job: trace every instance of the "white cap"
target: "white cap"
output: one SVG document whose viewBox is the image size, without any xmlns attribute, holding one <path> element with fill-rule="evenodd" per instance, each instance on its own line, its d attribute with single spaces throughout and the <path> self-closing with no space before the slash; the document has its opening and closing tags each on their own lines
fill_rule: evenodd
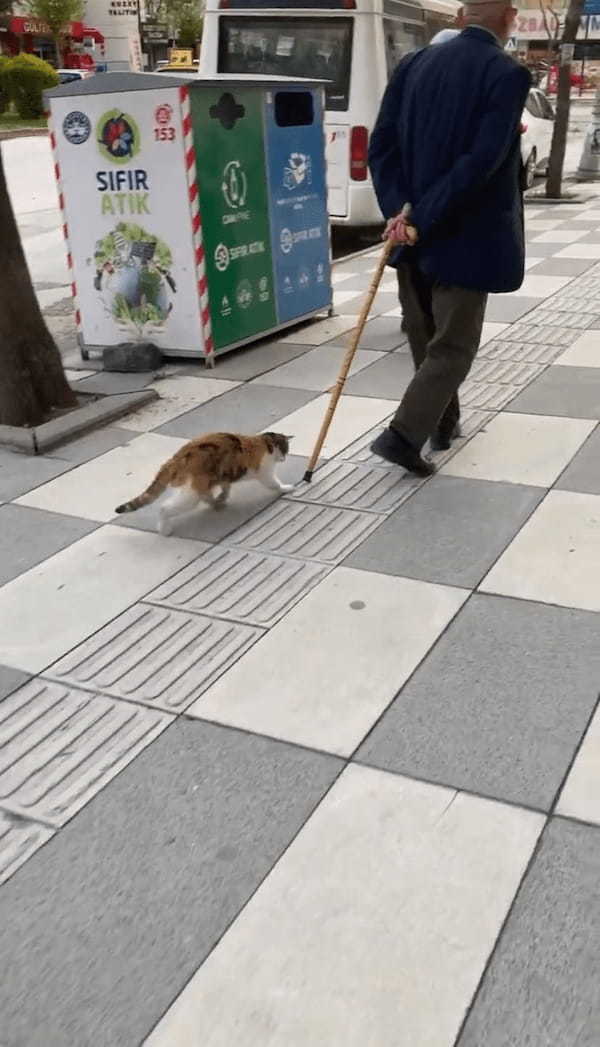
<svg viewBox="0 0 600 1047">
<path fill-rule="evenodd" d="M 456 29 L 447 28 L 441 30 L 431 39 L 430 44 L 433 45 L 441 44 L 449 41 L 459 35 L 460 35 L 460 30 Z"/>
</svg>

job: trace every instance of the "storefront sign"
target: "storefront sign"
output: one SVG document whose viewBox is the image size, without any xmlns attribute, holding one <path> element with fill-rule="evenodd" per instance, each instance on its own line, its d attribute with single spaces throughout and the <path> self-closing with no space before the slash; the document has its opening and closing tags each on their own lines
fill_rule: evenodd
<svg viewBox="0 0 600 1047">
<path fill-rule="evenodd" d="M 545 27 L 542 11 L 523 9 L 518 12 L 515 23 L 516 33 L 520 40 L 548 40 L 548 33 Z M 578 39 L 586 38 L 586 30 L 589 39 L 600 39 L 600 6 L 598 7 L 599 13 L 582 16 L 578 33 Z M 545 10 L 551 40 L 560 35 L 567 13 L 566 9 L 558 10 L 554 13 L 547 8 Z"/>
</svg>

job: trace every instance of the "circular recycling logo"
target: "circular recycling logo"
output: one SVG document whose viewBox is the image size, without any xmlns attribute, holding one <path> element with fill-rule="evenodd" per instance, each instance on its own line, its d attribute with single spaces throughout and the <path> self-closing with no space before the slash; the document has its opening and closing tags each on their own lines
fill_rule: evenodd
<svg viewBox="0 0 600 1047">
<path fill-rule="evenodd" d="M 280 246 L 283 253 L 286 254 L 290 253 L 293 247 L 293 237 L 291 232 L 288 228 L 284 228 L 281 232 L 280 237 Z"/>
<path fill-rule="evenodd" d="M 62 128 L 64 136 L 70 144 L 77 145 L 85 143 L 91 134 L 91 123 L 87 115 L 79 111 L 71 111 L 63 120 Z"/>
<path fill-rule="evenodd" d="M 228 163 L 224 169 L 223 173 L 222 190 L 225 201 L 229 208 L 235 210 L 245 206 L 247 195 L 247 177 L 239 161 L 233 160 Z"/>
<path fill-rule="evenodd" d="M 214 257 L 215 266 L 218 272 L 225 272 L 229 266 L 230 260 L 230 256 L 229 251 L 226 245 L 221 243 L 215 248 Z"/>
<path fill-rule="evenodd" d="M 128 163 L 140 150 L 140 135 L 136 122 L 130 115 L 115 109 L 103 114 L 98 121 L 96 135 L 101 154 L 114 163 L 121 164 Z"/>
</svg>

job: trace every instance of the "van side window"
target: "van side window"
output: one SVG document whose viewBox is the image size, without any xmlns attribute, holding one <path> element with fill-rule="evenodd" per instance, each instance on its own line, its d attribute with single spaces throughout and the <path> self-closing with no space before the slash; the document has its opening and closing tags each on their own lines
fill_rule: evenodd
<svg viewBox="0 0 600 1047">
<path fill-rule="evenodd" d="M 392 19 L 384 18 L 383 24 L 387 73 L 389 79 L 403 56 L 408 53 L 421 47 L 425 42 L 424 26 Z"/>
</svg>

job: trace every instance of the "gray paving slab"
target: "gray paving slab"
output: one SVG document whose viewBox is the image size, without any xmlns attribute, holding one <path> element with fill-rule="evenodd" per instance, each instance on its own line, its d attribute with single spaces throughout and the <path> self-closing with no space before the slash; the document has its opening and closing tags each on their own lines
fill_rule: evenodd
<svg viewBox="0 0 600 1047">
<path fill-rule="evenodd" d="M 311 347 L 280 342 L 268 342 L 238 349 L 217 358 L 215 369 L 208 372 L 203 363 L 189 364 L 177 368 L 179 373 L 199 377 L 212 377 L 241 381 L 250 380 L 298 357 L 309 351 Z"/>
<path fill-rule="evenodd" d="M 233 486 L 228 504 L 220 510 L 215 510 L 207 506 L 202 506 L 192 513 L 180 516 L 174 523 L 173 533 L 178 537 L 193 539 L 202 542 L 218 542 L 228 537 L 239 527 L 245 524 L 262 510 L 280 499 L 280 494 L 268 491 L 255 481 L 243 481 Z M 158 516 L 156 506 L 151 505 L 132 514 L 121 515 L 114 518 L 113 523 L 125 527 L 153 532 L 157 531 Z M 305 471 L 307 462 L 306 457 L 290 455 L 278 468 L 278 474 L 284 483 L 300 483 Z"/>
<path fill-rule="evenodd" d="M 557 488 L 570 491 L 600 495 L 600 426 L 598 426 L 575 456 L 556 484 Z"/>
<path fill-rule="evenodd" d="M 78 391 L 91 392 L 108 395 L 141 390 L 147 387 L 156 378 L 156 372 L 125 373 L 101 371 L 94 375 L 78 381 L 77 386 Z"/>
<path fill-rule="evenodd" d="M 149 594 L 146 602 L 212 615 L 222 618 L 268 627 L 274 624 L 326 576 L 329 570 L 327 566 L 261 553 L 218 547 L 208 550 L 185 569 Z"/>
<path fill-rule="evenodd" d="M 540 848 L 527 874 L 458 1043 L 457 1047 L 552 1047 L 596 1047 L 600 1042 L 600 893 L 600 830 L 554 818 L 543 833 Z"/>
<path fill-rule="evenodd" d="M 528 272 L 535 275 L 562 276 L 578 276 L 584 273 L 596 263 L 592 260 L 586 259 L 546 258 L 545 260 L 530 268 Z"/>
<path fill-rule="evenodd" d="M 526 238 L 526 252 L 528 256 L 544 258 L 551 257 L 566 246 L 564 243 L 548 242 L 536 242 L 535 238 L 540 235 L 539 231 L 531 231 L 531 235 Z"/>
<path fill-rule="evenodd" d="M 527 297 L 516 294 L 493 294 L 489 296 L 485 317 L 486 322 L 497 322 L 512 323 L 518 320 L 540 304 L 540 298 Z"/>
<path fill-rule="evenodd" d="M 539 488 L 518 485 L 436 476 L 426 484 L 388 518 L 350 556 L 345 565 L 379 572 L 462 587 L 475 588 L 536 507 L 545 492 Z"/>
<path fill-rule="evenodd" d="M 56 477 L 72 468 L 72 464 L 66 461 L 62 461 L 46 456 L 31 456 L 7 450 L 0 448 L 0 500 L 9 501 L 16 498 Z"/>
<path fill-rule="evenodd" d="M 0 895 L 0 919 L 4 948 L 10 959 L 0 983 L 3 1042 L 30 1047 L 133 1047 L 143 1041 L 285 849 L 333 781 L 341 766 L 338 760 L 251 735 L 198 722 L 180 720 L 132 764 L 75 819 L 13 876 Z"/>
<path fill-rule="evenodd" d="M 407 339 L 401 328 L 401 317 L 376 317 L 367 322 L 360 340 L 360 348 L 384 351 L 391 351 L 407 344 Z M 348 344 L 354 332 L 346 332 L 342 341 L 339 337 L 331 340 L 331 344 Z"/>
<path fill-rule="evenodd" d="M 360 761 L 406 775 L 545 810 L 550 808 L 596 705 L 600 675 L 600 651 L 597 614 L 477 594 L 471 598 L 399 695 L 359 751 Z M 398 622 L 398 642 L 402 641 L 402 622 Z"/>
<path fill-rule="evenodd" d="M 4 699 L 0 706 L 0 808 L 54 827 L 63 825 L 171 722 L 172 717 L 125 702 L 116 702 L 104 696 L 91 694 L 59 684 L 35 678 Z"/>
<path fill-rule="evenodd" d="M 184 711 L 260 638 L 262 631 L 245 624 L 221 620 L 172 608 L 138 604 L 120 615 L 49 669 L 45 675 L 76 687 L 88 688 L 113 697 L 126 699 L 176 714 Z"/>
<path fill-rule="evenodd" d="M 48 840 L 52 837 L 54 831 L 42 825 L 0 810 L 0 885 L 4 882 Z"/>
<path fill-rule="evenodd" d="M 398 294 L 394 292 L 379 291 L 376 296 L 373 303 L 373 308 L 376 314 L 381 314 L 398 308 L 399 303 L 398 298 Z M 356 311 L 359 312 L 360 308 L 368 289 L 368 283 L 364 287 L 362 295 L 358 297 L 356 303 L 358 307 Z"/>
<path fill-rule="evenodd" d="M 0 585 L 4 584 L 30 568 L 94 530 L 98 525 L 92 521 L 12 504 L 0 505 Z"/>
<path fill-rule="evenodd" d="M 345 394 L 350 395 L 370 396 L 386 399 L 400 400 L 406 388 L 414 374 L 414 366 L 410 354 L 393 352 L 380 359 L 346 381 Z"/>
<path fill-rule="evenodd" d="M 577 418 L 600 419 L 600 368 L 569 367 L 556 365 L 549 368 L 510 403 L 510 412 L 540 414 Z"/>
<path fill-rule="evenodd" d="M 21 670 L 2 665 L 0 665 L 0 701 L 30 679 L 29 675 Z"/>
<path fill-rule="evenodd" d="M 80 438 L 59 446 L 49 453 L 49 457 L 76 465 L 82 464 L 118 446 L 124 446 L 139 434 L 116 426 L 110 426 L 92 432 Z"/>
<path fill-rule="evenodd" d="M 278 420 L 300 408 L 317 396 L 319 392 L 286 388 L 270 387 L 267 396 L 263 387 L 249 384 L 238 387 L 196 408 L 157 428 L 156 432 L 189 439 L 201 433 L 223 430 L 252 434 L 268 428 L 275 428 Z"/>
</svg>

